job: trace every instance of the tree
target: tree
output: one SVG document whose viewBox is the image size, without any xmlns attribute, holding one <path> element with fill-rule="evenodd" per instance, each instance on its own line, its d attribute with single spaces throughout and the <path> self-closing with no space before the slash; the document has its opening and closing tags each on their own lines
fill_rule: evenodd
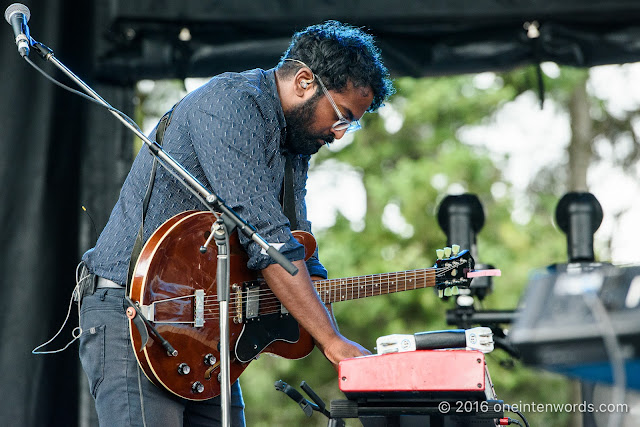
<svg viewBox="0 0 640 427">
<path fill-rule="evenodd" d="M 436 224 L 435 213 L 439 202 L 450 192 L 467 192 L 479 195 L 488 214 L 486 228 L 479 236 L 478 246 L 483 262 L 491 262 L 503 270 L 503 278 L 496 282 L 494 292 L 485 302 L 488 308 L 515 308 L 531 268 L 547 265 L 557 260 L 564 250 L 563 238 L 553 228 L 551 221 L 553 194 L 540 194 L 537 200 L 548 209 L 544 215 L 533 215 L 527 224 L 517 224 L 510 219 L 515 200 L 508 193 L 509 186 L 486 151 L 463 143 L 457 135 L 461 127 L 480 122 L 519 93 L 515 86 L 504 84 L 481 90 L 475 87 L 472 75 L 432 79 L 400 79 L 396 81 L 398 93 L 386 108 L 392 111 L 365 117 L 365 125 L 351 144 L 335 153 L 323 152 L 316 157 L 315 164 L 318 169 L 326 162 L 341 162 L 350 165 L 361 175 L 366 191 L 367 208 L 363 226 L 355 232 L 349 221 L 339 215 L 334 226 L 316 233 L 320 244 L 320 255 L 333 277 L 344 277 L 425 267 L 434 264 L 436 248 L 444 246 L 446 237 Z M 393 333 L 409 333 L 450 328 L 445 321 L 445 310 L 454 303 L 440 301 L 432 290 L 427 289 L 334 304 L 334 309 L 343 332 L 372 349 L 376 337 Z M 488 359 L 500 397 L 514 401 L 569 401 L 567 380 L 531 371 L 518 365 L 509 370 L 500 366 L 506 356 L 496 354 Z M 343 398 L 337 390 L 335 375 L 320 355 L 309 360 L 273 365 L 269 360 L 269 370 L 294 385 L 304 379 L 315 387 L 319 394 L 329 400 Z M 304 423 L 300 410 L 284 399 L 278 401 L 293 418 L 286 418 L 288 426 Z M 390 117 L 402 117 L 402 126 L 395 132 L 388 132 Z M 267 426 L 279 422 L 262 409 L 259 417 Z M 545 252 L 530 254 L 538 241 L 545 241 Z M 254 424 L 251 406 L 252 392 L 247 390 L 248 416 Z M 395 216 L 390 221 L 384 212 L 394 205 Z M 393 221 L 406 223 L 405 229 L 394 228 Z M 325 425 L 326 421 L 316 415 L 315 425 Z M 558 418 L 547 418 L 541 420 L 557 424 Z M 550 388 L 558 390 L 553 396 L 547 392 Z M 279 412 L 277 416 L 280 422 L 285 415 Z M 541 382 L 540 376 L 550 378 Z M 291 413 L 286 405 L 295 408 Z"/>
<path fill-rule="evenodd" d="M 366 194 L 366 214 L 355 222 L 339 212 L 333 225 L 315 230 L 320 246 L 320 256 L 334 278 L 427 267 L 435 262 L 435 249 L 444 246 L 447 238 L 439 228 L 435 216 L 440 201 L 448 194 L 471 193 L 478 195 L 484 206 L 486 217 L 485 227 L 478 235 L 478 261 L 495 265 L 504 274 L 493 282 L 493 291 L 478 307 L 507 309 L 516 307 L 532 271 L 566 259 L 565 237 L 554 228 L 552 218 L 556 203 L 564 192 L 571 190 L 588 190 L 588 168 L 601 158 L 596 145 L 630 146 L 616 161 L 626 171 L 636 173 L 633 168 L 640 152 L 634 125 L 638 118 L 637 110 L 614 115 L 607 109 L 606 102 L 595 97 L 589 89 L 589 71 L 561 67 L 555 77 L 545 76 L 546 108 L 552 107 L 568 115 L 571 130 L 566 153 L 547 165 L 540 165 L 534 178 L 523 188 L 516 188 L 504 171 L 510 159 L 505 155 L 497 155 L 480 144 L 470 144 L 463 131 L 473 126 L 495 126 L 495 115 L 520 98 L 536 92 L 531 69 L 520 69 L 504 73 L 418 79 L 404 78 L 396 80 L 397 93 L 380 113 L 364 116 L 364 129 L 355 135 L 352 141 L 333 151 L 323 150 L 314 158 L 311 173 L 333 171 L 338 185 L 345 171 L 361 178 Z M 255 426 L 290 425 L 327 425 L 319 414 L 307 421 L 299 408 L 284 395 L 273 390 L 274 381 L 281 379 L 295 386 L 305 379 L 325 401 L 344 398 L 338 390 L 335 371 L 319 352 L 315 350 L 305 361 L 293 361 L 265 356 L 252 363 L 241 378 L 246 402 L 248 423 Z M 432 290 L 425 289 L 334 304 L 334 310 L 343 333 L 373 350 L 376 337 L 393 333 L 409 333 L 450 328 L 445 321 L 445 310 L 453 307 L 453 301 L 440 301 Z M 499 397 L 507 402 L 572 403 L 576 397 L 568 379 L 525 367 L 496 350 L 486 358 Z M 566 425 L 572 421 L 568 413 L 537 413 L 528 416 L 532 424 Z M 344 198 L 354 198 L 337 190 Z M 333 212 L 326 211 L 321 214 L 330 217 Z M 169 106 L 180 97 L 164 103 Z M 347 425 L 360 425 L 354 419 Z"/>
</svg>

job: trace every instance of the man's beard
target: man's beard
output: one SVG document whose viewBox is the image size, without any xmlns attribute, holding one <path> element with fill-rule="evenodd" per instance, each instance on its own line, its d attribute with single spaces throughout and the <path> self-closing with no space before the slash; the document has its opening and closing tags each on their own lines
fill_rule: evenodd
<svg viewBox="0 0 640 427">
<path fill-rule="evenodd" d="M 309 129 L 313 123 L 318 100 L 321 96 L 316 93 L 313 97 L 301 105 L 295 107 L 287 113 L 285 113 L 285 117 L 287 125 L 287 129 L 285 143 L 285 147 L 291 152 L 295 154 L 310 155 L 314 154 L 323 146 L 318 140 L 322 140 L 328 143 L 333 142 L 334 138 L 333 134 L 325 135 L 312 133 Z"/>
</svg>

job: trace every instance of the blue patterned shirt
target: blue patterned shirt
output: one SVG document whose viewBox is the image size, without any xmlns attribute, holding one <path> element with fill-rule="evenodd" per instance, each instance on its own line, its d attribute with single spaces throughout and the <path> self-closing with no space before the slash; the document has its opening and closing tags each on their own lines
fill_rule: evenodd
<svg viewBox="0 0 640 427">
<path fill-rule="evenodd" d="M 254 226 L 269 243 L 285 243 L 280 250 L 291 261 L 304 259 L 304 247 L 291 236 L 288 220 L 282 211 L 280 196 L 283 183 L 285 158 L 283 150 L 286 124 L 276 85 L 274 69 L 268 70 L 255 69 L 241 73 L 225 73 L 217 76 L 185 97 L 176 107 L 164 137 L 163 149 L 181 164 L 208 189 L 212 190 L 242 217 Z M 94 248 L 84 254 L 83 259 L 91 272 L 122 285 L 126 283 L 128 266 L 136 235 L 141 223 L 142 202 L 147 189 L 153 157 L 144 145 L 138 154 L 124 183 L 118 200 Z M 144 242 L 164 222 L 176 214 L 188 210 L 205 208 L 195 196 L 159 164 L 144 224 Z M 311 232 L 311 225 L 307 218 L 304 198 L 310 156 L 293 156 L 295 202 L 298 229 Z M 249 256 L 248 268 L 261 270 L 273 262 L 258 245 L 240 233 L 240 241 Z M 327 278 L 327 272 L 317 259 L 317 252 L 306 262 L 310 274 Z M 150 137 L 155 138 L 155 130 Z"/>
</svg>

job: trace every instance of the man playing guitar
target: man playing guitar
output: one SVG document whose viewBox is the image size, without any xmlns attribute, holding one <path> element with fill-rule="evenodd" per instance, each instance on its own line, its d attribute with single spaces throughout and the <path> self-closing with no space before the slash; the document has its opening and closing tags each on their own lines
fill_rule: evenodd
<svg viewBox="0 0 640 427">
<path fill-rule="evenodd" d="M 369 354 L 368 350 L 339 334 L 329 311 L 317 293 L 311 279 L 326 279 L 327 273 L 318 259 L 317 249 L 305 263 L 305 248 L 292 236 L 293 220 L 302 231 L 311 232 L 304 201 L 306 180 L 310 156 L 327 144 L 360 127 L 359 120 L 365 112 L 377 110 L 394 90 L 372 37 L 359 29 L 332 20 L 297 33 L 275 69 L 220 74 L 189 94 L 174 107 L 162 138 L 164 149 L 200 181 L 208 185 L 269 242 L 282 244 L 280 251 L 300 269 L 296 276 L 290 275 L 261 251 L 258 245 L 239 235 L 240 243 L 247 256 L 247 268 L 260 272 L 277 298 L 311 337 L 335 368 L 342 359 Z M 144 148 L 135 159 L 107 224 L 94 247 L 83 256 L 79 282 L 81 293 L 81 316 L 80 359 L 87 375 L 101 426 L 143 425 L 151 426 L 212 425 L 220 421 L 220 398 L 195 401 L 176 396 L 152 384 L 140 371 L 130 340 L 129 322 L 126 316 L 125 288 L 137 232 L 141 228 L 143 243 L 166 221 L 182 212 L 203 208 L 199 201 L 162 168 L 154 169 L 152 155 Z M 282 207 L 286 164 L 290 163 L 295 220 L 284 215 Z M 232 385 L 232 424 L 244 426 L 244 406 L 238 381 Z"/>
</svg>

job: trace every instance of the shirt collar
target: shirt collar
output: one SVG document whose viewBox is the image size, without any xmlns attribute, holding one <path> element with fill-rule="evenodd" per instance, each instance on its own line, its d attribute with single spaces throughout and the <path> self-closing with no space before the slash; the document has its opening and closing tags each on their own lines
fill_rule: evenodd
<svg viewBox="0 0 640 427">
<path fill-rule="evenodd" d="M 267 89 L 274 99 L 275 108 L 279 125 L 282 130 L 286 127 L 286 122 L 279 95 L 277 88 L 275 73 L 275 68 L 273 68 L 265 71 L 266 83 Z"/>
</svg>

